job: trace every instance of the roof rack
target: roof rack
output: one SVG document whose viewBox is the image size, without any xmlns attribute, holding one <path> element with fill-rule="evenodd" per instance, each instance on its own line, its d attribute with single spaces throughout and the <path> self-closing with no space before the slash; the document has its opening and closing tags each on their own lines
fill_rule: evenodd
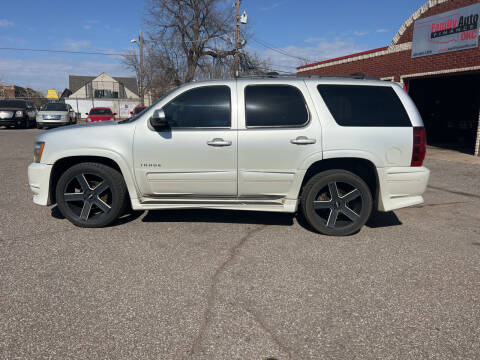
<svg viewBox="0 0 480 360">
<path fill-rule="evenodd" d="M 306 79 L 305 78 L 313 79 L 332 78 L 360 79 L 361 80 L 381 80 L 377 77 L 371 76 L 367 76 L 362 73 L 356 73 L 348 75 L 322 75 L 298 74 L 294 73 L 290 74 L 280 74 L 276 72 L 270 72 L 270 73 L 254 75 L 241 75 L 237 78 L 245 79 L 246 78 L 298 78 Z"/>
</svg>

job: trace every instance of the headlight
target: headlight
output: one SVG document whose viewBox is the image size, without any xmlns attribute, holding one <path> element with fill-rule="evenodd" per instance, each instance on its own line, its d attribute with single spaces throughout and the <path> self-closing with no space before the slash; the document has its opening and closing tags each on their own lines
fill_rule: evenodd
<svg viewBox="0 0 480 360">
<path fill-rule="evenodd" d="M 34 154 L 34 162 L 36 163 L 40 163 L 44 148 L 45 143 L 43 142 L 37 142 L 35 143 Z"/>
<path fill-rule="evenodd" d="M 16 111 L 15 116 L 16 117 L 23 117 L 23 111 Z"/>
<path fill-rule="evenodd" d="M 91 118 L 87 117 L 86 121 L 89 122 L 91 122 Z"/>
</svg>

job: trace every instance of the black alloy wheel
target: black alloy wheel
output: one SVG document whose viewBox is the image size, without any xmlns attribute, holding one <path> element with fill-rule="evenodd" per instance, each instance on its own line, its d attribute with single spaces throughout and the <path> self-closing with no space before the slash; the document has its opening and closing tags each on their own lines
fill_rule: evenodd
<svg viewBox="0 0 480 360">
<path fill-rule="evenodd" d="M 62 214 L 75 225 L 83 227 L 102 227 L 107 225 L 114 221 L 125 209 L 127 198 L 127 192 L 123 177 L 118 171 L 102 164 L 94 163 L 82 163 L 69 168 L 59 179 L 56 190 L 56 198 L 58 206 Z"/>
<path fill-rule="evenodd" d="M 304 216 L 310 225 L 317 231 L 326 235 L 341 236 L 353 234 L 359 230 L 366 222 L 370 216 L 372 209 L 372 198 L 370 190 L 367 184 L 358 176 L 350 172 L 343 170 L 329 170 L 313 176 L 307 183 L 302 191 L 301 208 Z"/>
</svg>

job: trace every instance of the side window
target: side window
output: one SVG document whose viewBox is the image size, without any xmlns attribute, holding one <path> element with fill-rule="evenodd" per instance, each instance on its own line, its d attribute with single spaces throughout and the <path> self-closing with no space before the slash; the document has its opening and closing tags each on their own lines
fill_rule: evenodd
<svg viewBox="0 0 480 360">
<path fill-rule="evenodd" d="M 285 85 L 252 85 L 245 88 L 246 122 L 246 127 L 303 127 L 309 120 L 309 116 L 305 101 L 302 94 L 299 89 L 293 86 Z"/>
<path fill-rule="evenodd" d="M 412 126 L 407 113 L 403 105 L 394 90 L 389 86 L 336 85 L 318 85 L 318 89 L 335 121 L 341 126 L 370 127 L 408 127 Z"/>
<path fill-rule="evenodd" d="M 163 108 L 169 124 L 172 128 L 206 128 L 231 127 L 231 95 L 229 86 L 207 86 L 189 90 L 178 96 Z"/>
</svg>

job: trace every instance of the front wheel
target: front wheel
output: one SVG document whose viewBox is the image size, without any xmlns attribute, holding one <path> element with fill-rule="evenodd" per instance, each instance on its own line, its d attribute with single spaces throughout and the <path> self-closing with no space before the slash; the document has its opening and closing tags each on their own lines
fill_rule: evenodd
<svg viewBox="0 0 480 360">
<path fill-rule="evenodd" d="M 122 214 L 127 204 L 127 192 L 124 180 L 121 174 L 116 170 L 103 164 L 95 163 L 81 163 L 71 167 L 62 174 L 56 186 L 56 199 L 59 209 L 63 216 L 75 225 L 81 227 L 88 227 L 92 228 L 108 226 Z"/>
<path fill-rule="evenodd" d="M 339 236 L 343 236 L 350 235 L 358 231 L 367 221 L 371 214 L 373 202 L 371 192 L 367 184 L 358 176 L 350 172 L 343 170 L 329 170 L 320 173 L 312 177 L 303 188 L 301 200 L 301 210 L 305 218 L 314 230 L 326 235 Z"/>
</svg>

